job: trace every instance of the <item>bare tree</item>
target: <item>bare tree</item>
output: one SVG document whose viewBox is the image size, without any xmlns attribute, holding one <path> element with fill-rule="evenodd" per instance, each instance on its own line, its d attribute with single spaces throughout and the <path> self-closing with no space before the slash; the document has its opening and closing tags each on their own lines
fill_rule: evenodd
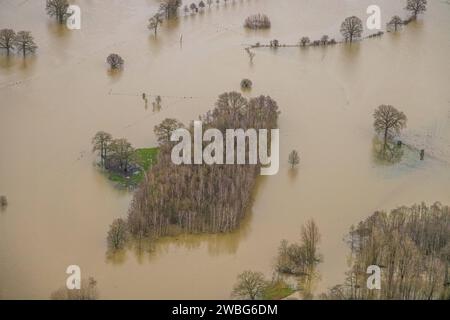
<svg viewBox="0 0 450 320">
<path fill-rule="evenodd" d="M 407 4 L 405 9 L 411 12 L 411 13 L 414 18 L 417 18 L 418 15 L 424 13 L 427 9 L 427 0 L 407 0 Z"/>
<path fill-rule="evenodd" d="M 318 253 L 318 245 L 320 241 L 320 235 L 319 230 L 314 220 L 309 220 L 301 229 L 301 235 L 302 245 L 305 251 L 305 256 L 308 267 L 313 267 L 322 261 L 321 257 Z"/>
<path fill-rule="evenodd" d="M 363 25 L 361 19 L 355 16 L 352 16 L 345 19 L 341 26 L 340 33 L 344 36 L 345 40 L 345 41 L 349 41 L 351 43 L 356 39 L 361 37 L 363 30 Z"/>
<path fill-rule="evenodd" d="M 254 58 L 256 54 L 249 49 L 251 48 L 245 48 L 245 50 L 247 54 L 249 57 L 251 63 L 252 63 Z"/>
<path fill-rule="evenodd" d="M 246 19 L 244 23 L 244 27 L 250 29 L 267 29 L 271 27 L 271 23 L 269 18 L 267 15 L 263 14 L 256 14 L 248 17 Z"/>
<path fill-rule="evenodd" d="M 6 208 L 8 204 L 7 197 L 3 195 L 1 196 L 0 197 L 0 208 Z"/>
<path fill-rule="evenodd" d="M 72 14 L 68 13 L 69 4 L 67 0 L 47 0 L 46 5 L 46 10 L 48 15 L 57 19 L 58 23 L 63 24 L 66 20 L 66 19 Z"/>
<path fill-rule="evenodd" d="M 398 111 L 397 109 L 390 105 L 380 105 L 375 111 L 373 115 L 375 119 L 374 124 L 375 131 L 379 134 L 383 134 L 384 140 L 384 147 L 386 147 L 388 139 L 392 138 L 395 134 L 399 134 L 401 130 L 406 127 L 407 119 L 406 115 L 402 112 Z"/>
<path fill-rule="evenodd" d="M 157 36 L 157 32 L 159 25 L 160 25 L 164 22 L 160 13 L 156 13 L 154 16 L 149 19 L 148 29 L 151 30 L 155 31 L 154 32 L 155 37 Z"/>
<path fill-rule="evenodd" d="M 111 142 L 110 149 L 112 152 L 112 156 L 117 163 L 119 164 L 119 168 L 123 170 L 124 172 L 128 172 L 128 167 L 131 161 L 134 160 L 135 150 L 129 142 L 125 139 L 116 139 Z"/>
<path fill-rule="evenodd" d="M 300 45 L 304 47 L 305 46 L 306 46 L 311 42 L 309 37 L 302 37 L 300 40 Z"/>
<path fill-rule="evenodd" d="M 163 0 L 161 4 L 160 5 L 160 10 L 165 16 L 168 19 L 174 16 L 176 16 L 179 8 L 182 4 L 182 1 L 180 0 Z"/>
<path fill-rule="evenodd" d="M 261 272 L 245 271 L 238 275 L 238 281 L 233 289 L 232 296 L 241 299 L 245 299 L 256 300 L 262 296 L 267 285 L 267 283 L 264 278 L 264 276 Z"/>
<path fill-rule="evenodd" d="M 112 137 L 109 133 L 102 131 L 98 131 L 92 140 L 93 148 L 93 152 L 99 152 L 101 160 L 101 164 L 104 168 L 106 163 L 107 162 L 108 152 L 110 149 L 110 145 L 112 141 Z"/>
<path fill-rule="evenodd" d="M 195 3 L 191 3 L 190 8 L 193 13 L 197 13 L 198 12 L 198 8 L 196 4 Z"/>
<path fill-rule="evenodd" d="M 198 5 L 198 7 L 201 9 L 199 10 L 203 10 L 206 6 L 204 2 L 202 1 L 200 1 Z"/>
<path fill-rule="evenodd" d="M 107 57 L 107 63 L 110 65 L 111 69 L 120 69 L 123 67 L 124 63 L 124 61 L 122 57 L 117 54 L 113 53 Z"/>
<path fill-rule="evenodd" d="M 392 29 L 396 32 L 400 29 L 403 24 L 403 20 L 398 16 L 396 15 L 395 17 L 394 15 L 388 23 L 388 27 Z"/>
<path fill-rule="evenodd" d="M 10 53 L 10 51 L 14 49 L 14 41 L 16 36 L 15 32 L 11 29 L 4 29 L 0 30 L 0 49 L 6 49 L 8 56 Z"/>
<path fill-rule="evenodd" d="M 300 158 L 298 152 L 295 150 L 293 150 L 289 155 L 288 161 L 291 166 L 292 169 L 300 163 Z"/>
<path fill-rule="evenodd" d="M 155 125 L 154 131 L 157 137 L 158 141 L 160 145 L 170 142 L 170 138 L 173 131 L 175 131 L 175 130 L 183 127 L 182 123 L 175 119 L 165 119 L 160 125 L 156 126 Z"/>
<path fill-rule="evenodd" d="M 322 45 L 326 45 L 328 44 L 329 36 L 327 35 L 323 35 L 321 39 L 321 41 L 320 39 Z"/>
<path fill-rule="evenodd" d="M 21 53 L 22 53 L 23 57 L 25 57 L 27 53 L 34 53 L 38 47 L 37 46 L 34 41 L 34 39 L 30 32 L 26 31 L 19 31 L 16 36 L 14 40 L 14 45 L 17 51 Z"/>
<path fill-rule="evenodd" d="M 243 79 L 241 82 L 241 89 L 246 90 L 247 90 L 251 89 L 253 84 L 251 80 L 249 79 Z"/>
<path fill-rule="evenodd" d="M 107 243 L 110 250 L 117 250 L 122 249 L 125 245 L 128 239 L 128 234 L 127 225 L 126 223 L 123 219 L 119 218 L 115 220 L 114 220 L 109 229 L 107 237 Z"/>
</svg>

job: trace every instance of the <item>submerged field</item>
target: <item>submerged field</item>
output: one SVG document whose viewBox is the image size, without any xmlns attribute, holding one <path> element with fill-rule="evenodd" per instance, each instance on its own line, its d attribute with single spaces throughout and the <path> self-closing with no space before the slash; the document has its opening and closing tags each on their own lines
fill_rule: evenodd
<svg viewBox="0 0 450 320">
<path fill-rule="evenodd" d="M 404 15 L 404 1 L 270 0 L 239 1 L 218 8 L 214 6 L 195 16 L 183 16 L 163 24 L 156 39 L 146 28 L 147 19 L 157 10 L 158 0 L 111 1 L 77 1 L 83 11 L 81 31 L 70 31 L 59 27 L 45 15 L 44 1 L 0 0 L 0 27 L 31 30 L 39 47 L 37 55 L 28 59 L 0 57 L 0 193 L 8 196 L 9 207 L 0 213 L 0 298 L 48 298 L 51 292 L 65 283 L 67 265 L 80 265 L 84 277 L 95 276 L 101 298 L 176 299 L 228 299 L 237 274 L 247 269 L 262 271 L 270 278 L 277 249 L 282 239 L 297 241 L 301 225 L 313 217 L 322 235 L 320 250 L 325 260 L 319 267 L 320 279 L 315 286 L 317 294 L 344 280 L 348 251 L 343 239 L 349 228 L 375 211 L 424 201 L 450 204 L 450 75 L 449 54 L 450 5 L 446 1 L 432 0 L 425 15 L 399 32 L 352 45 L 314 48 L 259 48 L 251 65 L 244 49 L 247 45 L 277 39 L 284 43 L 296 43 L 304 34 L 316 39 L 325 34 L 339 39 L 339 25 L 349 15 L 364 17 L 368 4 L 380 4 L 384 20 L 395 14 Z M 231 234 L 182 236 L 162 240 L 150 250 L 130 250 L 112 258 L 106 254 L 106 232 L 114 218 L 125 217 L 133 194 L 116 188 L 96 167 L 90 143 L 92 137 L 99 129 L 127 139 L 138 148 L 149 148 L 158 145 L 152 128 L 166 118 L 175 118 L 186 123 L 211 109 L 218 95 L 226 91 L 239 90 L 242 78 L 252 79 L 253 89 L 245 96 L 270 95 L 280 106 L 280 172 L 275 177 L 259 177 L 252 208 L 240 229 Z M 409 120 L 402 137 L 412 147 L 396 165 L 380 164 L 372 158 L 373 111 L 379 104 L 392 104 L 406 113 Z M 264 31 L 247 31 L 241 26 L 248 14 L 263 12 L 271 17 L 272 29 Z M 123 72 L 115 74 L 108 73 L 105 58 L 110 52 L 117 52 L 126 60 Z M 162 96 L 162 109 L 157 113 L 146 107 L 141 95 Z M 290 171 L 287 159 L 292 148 L 300 151 L 301 164 L 296 172 Z M 413 151 L 426 147 L 427 157 L 422 163 Z"/>
</svg>

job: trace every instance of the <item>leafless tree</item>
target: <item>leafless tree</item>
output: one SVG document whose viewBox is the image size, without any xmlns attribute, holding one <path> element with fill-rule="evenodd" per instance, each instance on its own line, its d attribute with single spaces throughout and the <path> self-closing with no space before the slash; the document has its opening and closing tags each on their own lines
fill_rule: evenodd
<svg viewBox="0 0 450 320">
<path fill-rule="evenodd" d="M 328 35 L 324 35 L 323 37 L 322 35 L 321 41 L 320 39 L 322 45 L 327 45 L 328 43 L 329 37 Z"/>
<path fill-rule="evenodd" d="M 117 70 L 122 68 L 124 64 L 124 61 L 122 57 L 117 54 L 113 53 L 107 57 L 107 63 L 110 65 L 111 69 Z"/>
<path fill-rule="evenodd" d="M 160 5 L 160 10 L 164 15 L 167 19 L 176 16 L 179 8 L 182 4 L 182 1 L 180 0 L 163 0 L 161 4 Z"/>
<path fill-rule="evenodd" d="M 7 197 L 3 195 L 1 196 L 0 197 L 0 207 L 2 208 L 6 208 L 8 204 Z"/>
<path fill-rule="evenodd" d="M 400 29 L 403 24 L 403 20 L 398 16 L 396 15 L 395 17 L 394 15 L 388 23 L 388 28 L 392 29 L 396 32 Z"/>
<path fill-rule="evenodd" d="M 241 82 L 241 89 L 246 90 L 247 90 L 251 89 L 253 84 L 251 80 L 249 79 L 243 79 Z"/>
<path fill-rule="evenodd" d="M 311 42 L 309 37 L 302 37 L 300 40 L 300 45 L 304 47 L 308 45 Z"/>
<path fill-rule="evenodd" d="M 250 60 L 250 62 L 253 62 L 254 56 L 255 58 L 255 54 L 254 52 L 249 49 L 251 48 L 245 48 L 245 50 Z"/>
<path fill-rule="evenodd" d="M 69 4 L 67 0 L 47 0 L 46 3 L 46 10 L 48 15 L 57 19 L 58 23 L 63 24 L 66 20 L 66 19 L 72 14 L 68 13 Z"/>
<path fill-rule="evenodd" d="M 157 137 L 157 139 L 160 145 L 170 142 L 170 138 L 173 131 L 174 131 L 185 126 L 182 123 L 175 119 L 166 119 L 159 125 L 155 126 L 154 131 Z"/>
<path fill-rule="evenodd" d="M 413 18 L 417 18 L 418 15 L 424 13 L 427 9 L 427 0 L 407 0 L 407 4 L 405 9 L 411 12 Z"/>
<path fill-rule="evenodd" d="M 356 39 L 360 38 L 362 36 L 363 28 L 362 20 L 355 16 L 352 16 L 345 19 L 341 26 L 340 32 L 344 37 L 345 41 L 349 41 L 351 43 Z"/>
<path fill-rule="evenodd" d="M 202 1 L 200 1 L 198 5 L 198 7 L 201 9 L 199 10 L 203 10 L 206 6 L 204 2 Z"/>
<path fill-rule="evenodd" d="M 160 13 L 156 13 L 154 16 L 149 19 L 148 29 L 154 31 L 155 38 L 157 36 L 157 32 L 158 28 L 163 22 L 163 21 L 162 17 Z"/>
<path fill-rule="evenodd" d="M 23 53 L 22 54 L 24 58 L 29 52 L 31 54 L 35 52 L 38 47 L 37 46 L 34 41 L 34 39 L 30 32 L 26 31 L 19 31 L 16 36 L 14 40 L 14 46 L 19 53 Z"/>
<path fill-rule="evenodd" d="M 119 218 L 115 220 L 114 220 L 110 227 L 109 232 L 108 230 L 107 240 L 108 248 L 111 250 L 117 250 L 122 249 L 125 245 L 128 239 L 128 234 L 127 225 L 126 223 L 123 219 Z"/>
<path fill-rule="evenodd" d="M 105 167 L 107 161 L 108 155 L 108 151 L 110 150 L 110 146 L 112 141 L 112 137 L 109 133 L 102 131 L 100 131 L 96 133 L 92 140 L 93 150 L 93 152 L 99 152 L 102 167 Z"/>
<path fill-rule="evenodd" d="M 288 161 L 291 166 L 292 169 L 297 166 L 300 162 L 300 158 L 298 152 L 295 150 L 293 150 L 289 155 Z"/>
<path fill-rule="evenodd" d="M 196 4 L 195 3 L 191 3 L 190 8 L 193 13 L 197 13 L 198 12 L 198 8 Z"/>
<path fill-rule="evenodd" d="M 14 49 L 14 41 L 16 36 L 15 32 L 11 29 L 4 29 L 0 30 L 0 49 L 6 49 L 8 56 L 10 53 L 10 51 Z"/>
<path fill-rule="evenodd" d="M 402 112 L 398 111 L 397 109 L 390 105 L 380 105 L 375 111 L 373 115 L 375 119 L 374 124 L 375 131 L 379 134 L 383 134 L 384 140 L 384 146 L 386 147 L 388 140 L 397 134 L 399 134 L 402 129 L 406 127 L 407 119 L 406 115 Z"/>
<path fill-rule="evenodd" d="M 240 299 L 244 299 L 255 300 L 262 297 L 267 284 L 266 279 L 265 281 L 264 276 L 261 272 L 245 271 L 238 275 L 238 280 L 233 289 L 232 296 Z"/>
<path fill-rule="evenodd" d="M 135 154 L 135 150 L 129 142 L 125 139 L 114 139 L 110 145 L 111 155 L 114 161 L 118 163 L 120 170 L 121 168 L 124 172 L 128 172 L 129 165 L 134 159 Z"/>
</svg>

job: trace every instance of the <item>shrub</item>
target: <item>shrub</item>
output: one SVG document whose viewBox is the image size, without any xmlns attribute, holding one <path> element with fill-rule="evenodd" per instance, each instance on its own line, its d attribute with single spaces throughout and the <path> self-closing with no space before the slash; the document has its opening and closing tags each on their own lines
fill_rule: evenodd
<svg viewBox="0 0 450 320">
<path fill-rule="evenodd" d="M 271 27 L 271 23 L 269 18 L 267 15 L 261 14 L 256 14 L 248 17 L 245 21 L 244 25 L 246 28 L 253 29 L 267 29 Z"/>
<path fill-rule="evenodd" d="M 107 57 L 107 63 L 110 65 L 111 69 L 120 69 L 122 68 L 124 64 L 124 60 L 117 54 L 113 54 L 115 53 L 111 54 Z"/>
<path fill-rule="evenodd" d="M 241 88 L 245 90 L 251 89 L 253 84 L 252 85 L 252 81 L 249 79 L 243 79 L 241 82 Z"/>
</svg>

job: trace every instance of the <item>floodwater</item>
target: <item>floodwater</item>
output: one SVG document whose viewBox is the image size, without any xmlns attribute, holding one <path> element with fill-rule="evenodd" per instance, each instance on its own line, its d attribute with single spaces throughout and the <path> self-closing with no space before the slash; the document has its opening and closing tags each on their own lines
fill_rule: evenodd
<svg viewBox="0 0 450 320">
<path fill-rule="evenodd" d="M 8 197 L 9 207 L 0 213 L 0 298 L 47 299 L 52 292 L 65 284 L 67 265 L 77 264 L 81 267 L 83 277 L 95 276 L 101 298 L 174 299 L 182 298 L 203 299 L 228 298 L 237 275 L 247 269 L 262 271 L 270 278 L 278 245 L 283 238 L 293 242 L 299 238 L 301 224 L 314 217 L 322 234 L 320 250 L 323 255 L 317 294 L 344 280 L 347 252 L 343 238 L 350 227 L 377 210 L 424 201 L 450 204 L 450 72 L 449 55 L 450 6 L 448 1 L 432 0 L 425 16 L 398 33 L 348 46 L 303 49 L 295 48 L 258 48 L 252 65 L 243 49 L 248 44 L 278 39 L 283 43 L 296 43 L 303 34 L 315 39 L 325 33 L 337 38 L 340 24 L 345 17 L 355 14 L 365 18 L 367 5 L 378 4 L 382 8 L 383 21 L 395 14 L 404 15 L 404 1 L 342 0 L 236 0 L 218 8 L 214 5 L 203 13 L 164 23 L 156 39 L 146 28 L 146 21 L 157 8 L 157 0 L 103 1 L 73 0 L 82 8 L 82 30 L 71 31 L 59 27 L 45 15 L 44 0 L 24 1 L 0 0 L 0 27 L 32 31 L 39 48 L 38 54 L 23 61 L 20 57 L 0 56 L 0 193 Z M 125 216 L 132 195 L 128 192 L 118 190 L 95 168 L 90 139 L 100 129 L 128 139 L 137 147 L 155 146 L 153 127 L 169 116 L 187 122 L 211 109 L 217 96 L 224 91 L 238 90 L 241 78 L 250 78 L 255 85 L 250 95 L 269 94 L 278 102 L 282 112 L 280 119 L 281 169 L 277 176 L 260 178 L 251 211 L 241 229 L 232 234 L 191 236 L 163 240 L 149 253 L 128 251 L 112 260 L 106 257 L 106 232 L 113 219 Z M 428 155 L 424 163 L 413 153 L 408 153 L 400 163 L 389 166 L 377 164 L 372 155 L 372 112 L 379 104 L 392 104 L 407 114 L 409 121 L 402 138 L 417 148 L 426 147 Z M 259 12 L 269 14 L 273 29 L 263 32 L 249 32 L 242 29 L 244 17 Z M 125 69 L 119 74 L 108 74 L 104 58 L 113 51 L 125 58 Z M 158 114 L 144 108 L 142 93 L 163 96 L 162 110 Z M 287 157 L 291 149 L 299 149 L 302 163 L 294 173 L 288 169 Z"/>
</svg>

